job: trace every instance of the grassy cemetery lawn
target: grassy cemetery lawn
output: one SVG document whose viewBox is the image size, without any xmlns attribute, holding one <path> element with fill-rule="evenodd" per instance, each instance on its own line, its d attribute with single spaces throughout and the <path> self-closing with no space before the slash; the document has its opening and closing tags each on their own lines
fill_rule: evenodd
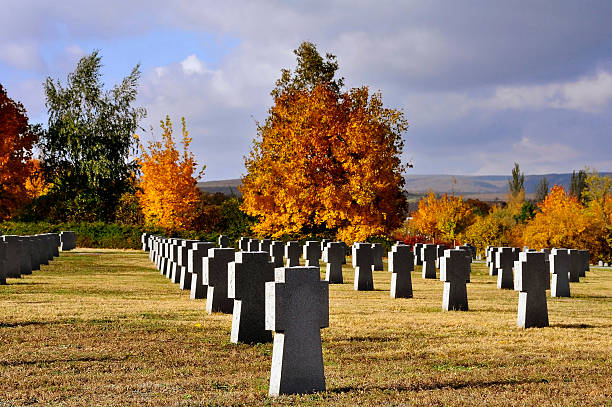
<svg viewBox="0 0 612 407">
<path fill-rule="evenodd" d="M 354 292 L 351 267 L 344 267 L 345 285 L 330 285 L 330 326 L 322 332 L 327 392 L 311 395 L 271 398 L 267 394 L 273 344 L 230 345 L 231 315 L 220 314 L 206 315 L 204 300 L 189 300 L 189 294 L 159 274 L 143 251 L 78 250 L 63 255 L 41 270 L 0 287 L 0 406 L 35 404 L 60 405 L 275 405 L 279 404 L 372 405 L 612 405 L 612 270 L 593 268 L 580 283 L 571 283 L 572 298 L 548 299 L 550 328 L 521 330 L 516 327 L 518 292 L 496 289 L 496 278 L 488 276 L 484 263 L 473 264 L 468 294 L 470 312 L 445 312 L 441 311 L 443 283 L 438 280 L 422 280 L 419 266 L 412 275 L 414 299 L 393 299 L 389 296 L 390 272 L 374 272 L 375 292 Z"/>
</svg>

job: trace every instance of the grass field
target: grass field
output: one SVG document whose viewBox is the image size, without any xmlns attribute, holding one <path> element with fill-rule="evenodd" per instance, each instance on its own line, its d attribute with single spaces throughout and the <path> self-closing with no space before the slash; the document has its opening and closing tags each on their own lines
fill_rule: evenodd
<svg viewBox="0 0 612 407">
<path fill-rule="evenodd" d="M 272 344 L 230 344 L 231 315 L 206 315 L 204 300 L 191 301 L 188 294 L 159 274 L 145 253 L 133 251 L 79 250 L 62 256 L 33 274 L 0 287 L 0 406 L 43 405 L 271 405 L 283 404 L 328 405 L 612 405 L 612 271 L 593 268 L 581 282 L 571 284 L 573 298 L 548 299 L 550 328 L 521 330 L 516 327 L 517 292 L 497 289 L 494 278 L 487 275 L 484 264 L 474 264 L 468 291 L 470 312 L 442 312 L 442 282 L 422 279 L 416 270 L 413 276 L 414 299 L 390 299 L 390 273 L 375 272 L 375 292 L 355 292 L 352 288 L 352 268 L 345 268 L 345 285 L 330 285 L 330 327 L 321 331 L 328 392 L 311 395 L 273 398 L 267 397 Z"/>
</svg>

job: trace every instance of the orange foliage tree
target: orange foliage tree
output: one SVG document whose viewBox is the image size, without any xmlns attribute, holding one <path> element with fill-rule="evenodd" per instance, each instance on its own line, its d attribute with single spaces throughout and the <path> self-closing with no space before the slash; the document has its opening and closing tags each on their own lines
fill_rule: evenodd
<svg viewBox="0 0 612 407">
<path fill-rule="evenodd" d="M 173 130 L 170 118 L 166 116 L 165 121 L 161 121 L 162 135 L 162 142 L 148 142 L 148 150 L 141 146 L 142 152 L 138 160 L 141 170 L 139 199 L 146 222 L 163 228 L 167 230 L 183 230 L 191 228 L 196 217 L 200 198 L 197 182 L 203 174 L 205 167 L 194 176 L 197 170 L 197 164 L 192 153 L 188 149 L 191 139 L 186 129 L 184 117 L 182 120 L 182 135 L 183 149 L 182 154 L 177 150 L 176 145 L 172 136 Z"/>
<path fill-rule="evenodd" d="M 37 134 L 28 123 L 28 119 L 25 109 L 22 104 L 9 98 L 4 88 L 0 84 L 0 220 L 6 219 L 13 215 L 27 200 L 26 182 L 33 170 L 32 148 L 37 139 Z"/>
<path fill-rule="evenodd" d="M 399 155 L 402 147 L 401 133 L 407 127 L 400 113 L 383 107 L 380 94 L 369 95 L 367 88 L 354 89 L 339 98 L 335 92 L 323 83 L 311 90 L 297 91 L 277 96 L 269 121 L 259 128 L 261 138 L 246 161 L 247 174 L 243 181 L 244 209 L 247 214 L 260 218 L 254 230 L 257 234 L 277 237 L 285 234 L 312 233 L 327 229 L 337 230 L 337 239 L 348 241 L 363 240 L 370 236 L 388 234 L 402 223 L 405 204 L 405 199 L 402 193 L 403 179 Z"/>
<path fill-rule="evenodd" d="M 573 196 L 566 193 L 562 186 L 555 185 L 545 199 L 538 206 L 540 210 L 531 221 L 527 223 L 523 233 L 524 244 L 530 247 L 539 249 L 544 248 L 563 247 L 575 249 L 592 249 L 595 245 L 597 233 L 594 229 L 596 225 L 593 217 L 586 211 L 584 206 Z"/>
<path fill-rule="evenodd" d="M 406 201 L 402 191 L 404 167 L 400 159 L 403 144 L 401 136 L 408 126 L 401 112 L 383 106 L 380 94 L 370 94 L 366 86 L 341 93 L 342 80 L 332 80 L 337 65 L 333 56 L 328 55 L 325 63 L 313 44 L 304 43 L 295 52 L 298 57 L 298 65 L 294 78 L 287 69 L 273 91 L 274 103 L 264 124 L 258 126 L 258 137 L 250 154 L 244 161 L 247 171 L 241 190 L 244 196 L 243 211 L 259 220 L 252 230 L 260 236 L 279 237 L 283 235 L 316 234 L 328 231 L 336 234 L 336 238 L 349 242 L 363 240 L 374 235 L 388 235 L 404 221 Z"/>
<path fill-rule="evenodd" d="M 433 239 L 439 239 L 447 241 L 455 241 L 462 232 L 473 223 L 472 207 L 464 201 L 462 197 L 451 196 L 444 194 L 438 199 L 431 190 L 427 196 L 420 200 L 418 210 L 413 214 L 411 223 L 416 231 Z"/>
<path fill-rule="evenodd" d="M 32 159 L 32 166 L 30 175 L 26 181 L 25 186 L 27 196 L 32 199 L 37 198 L 47 193 L 49 189 L 49 184 L 45 180 L 40 161 L 36 159 Z"/>
</svg>

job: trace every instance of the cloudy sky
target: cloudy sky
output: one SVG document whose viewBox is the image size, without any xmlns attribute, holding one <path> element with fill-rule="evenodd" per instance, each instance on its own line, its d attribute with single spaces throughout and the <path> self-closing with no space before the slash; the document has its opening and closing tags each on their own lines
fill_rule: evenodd
<svg viewBox="0 0 612 407">
<path fill-rule="evenodd" d="M 382 92 L 385 105 L 403 110 L 411 126 L 405 135 L 404 161 L 415 164 L 408 174 L 509 174 L 515 160 L 527 174 L 567 172 L 587 166 L 603 171 L 612 170 L 612 1 L 578 1 L 574 0 L 480 1 L 243 1 L 59 1 L 1 0 L 0 25 L 0 81 L 11 97 L 24 103 L 32 122 L 47 123 L 42 84 L 47 76 L 65 81 L 80 57 L 99 48 L 103 58 L 105 84 L 115 84 L 140 62 L 142 70 L 138 102 L 149 114 L 142 126 L 159 135 L 159 121 L 168 113 L 177 124 L 183 115 L 194 140 L 192 146 L 199 163 L 207 165 L 205 180 L 236 178 L 244 173 L 243 160 L 256 134 L 255 122 L 264 119 L 272 101 L 269 94 L 282 68 L 295 67 L 293 51 L 304 39 L 316 43 L 320 52 L 336 54 L 347 87 L 366 86 Z"/>
</svg>

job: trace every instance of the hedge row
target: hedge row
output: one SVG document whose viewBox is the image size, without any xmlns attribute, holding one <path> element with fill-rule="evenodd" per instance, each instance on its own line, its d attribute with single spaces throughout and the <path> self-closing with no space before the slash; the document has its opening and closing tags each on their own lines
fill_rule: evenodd
<svg viewBox="0 0 612 407">
<path fill-rule="evenodd" d="M 170 234 L 159 228 L 144 226 L 97 222 L 90 223 L 86 222 L 49 223 L 45 222 L 21 222 L 7 221 L 0 223 L 0 234 L 7 235 L 30 235 L 42 233 L 69 231 L 75 231 L 77 235 L 77 247 L 123 249 L 141 249 L 141 235 L 146 232 L 171 237 L 216 242 L 220 233 L 209 233 L 197 231 L 183 231 Z M 304 236 L 297 237 L 293 236 L 283 236 L 279 241 L 298 240 L 302 245 L 307 240 L 320 240 L 320 237 Z M 382 237 L 373 237 L 368 239 L 369 242 L 382 243 L 387 252 L 395 241 Z M 234 241 L 241 236 L 227 233 L 230 240 Z"/>
<path fill-rule="evenodd" d="M 167 234 L 161 229 L 144 226 L 97 222 L 91 223 L 84 222 L 76 223 L 61 223 L 33 222 L 18 222 L 9 221 L 0 223 L 0 234 L 7 235 L 30 235 L 42 233 L 68 231 L 75 231 L 77 235 L 77 247 L 124 249 L 141 249 L 141 236 L 143 232 L 165 235 Z M 172 234 L 171 237 L 209 241 L 216 241 L 218 234 L 213 234 L 194 231 L 186 231 Z"/>
</svg>

